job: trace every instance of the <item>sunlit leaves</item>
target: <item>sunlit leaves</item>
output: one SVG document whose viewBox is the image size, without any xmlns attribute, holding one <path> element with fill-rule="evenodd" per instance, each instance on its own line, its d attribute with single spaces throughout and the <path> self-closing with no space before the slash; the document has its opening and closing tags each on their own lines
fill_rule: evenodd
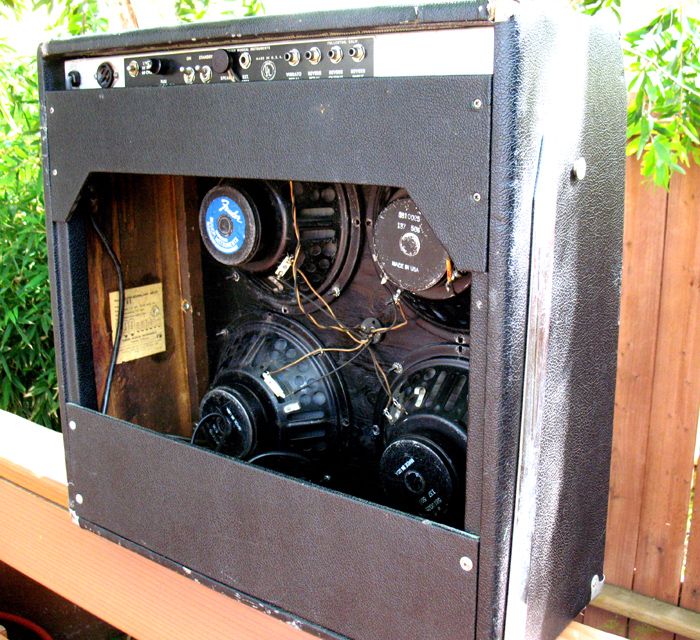
<svg viewBox="0 0 700 640">
<path fill-rule="evenodd" d="M 575 0 L 574 4 L 580 12 L 592 15 L 604 9 L 610 9 L 620 20 L 621 0 Z"/>
<path fill-rule="evenodd" d="M 262 0 L 213 0 L 175 0 L 175 13 L 180 22 L 193 22 L 201 20 L 214 20 L 226 18 L 257 15 L 265 12 Z"/>
<path fill-rule="evenodd" d="M 37 99 L 36 67 L 33 60 L 19 60 L 6 46 L 0 50 L 0 407 L 48 426 L 58 427 L 57 397 L 51 321 L 46 244 L 44 228 L 40 161 L 39 114 Z"/>
<path fill-rule="evenodd" d="M 58 428 L 58 400 L 54 357 L 41 172 L 40 127 L 36 60 L 22 58 L 5 44 L 0 44 L 0 408 L 13 412 L 50 427 Z M 107 22 L 99 15 L 97 0 L 55 2 L 51 0 L 15 1 L 7 4 L 17 13 L 31 9 L 52 11 L 55 18 L 54 35 L 78 35 L 104 30 Z"/>
<path fill-rule="evenodd" d="M 195 22 L 203 19 L 209 9 L 210 0 L 176 0 L 175 5 L 175 10 L 177 18 L 182 22 Z"/>
<path fill-rule="evenodd" d="M 700 21 L 684 15 L 681 9 L 664 10 L 646 26 L 625 36 L 625 52 L 628 60 L 630 100 L 628 112 L 628 153 L 636 155 L 642 162 L 642 172 L 658 185 L 668 188 L 672 172 L 683 172 L 691 161 L 700 162 L 699 136 L 700 122 Z"/>
<path fill-rule="evenodd" d="M 628 78 L 629 105 L 628 109 L 627 154 L 640 158 L 642 174 L 667 189 L 673 172 L 683 173 L 692 161 L 700 162 L 700 78 L 700 21 L 686 15 L 677 2 L 674 7 L 662 10 L 649 24 L 626 34 L 623 40 Z M 582 13 L 594 14 L 604 9 L 611 9 L 620 19 L 620 0 L 571 0 Z"/>
</svg>

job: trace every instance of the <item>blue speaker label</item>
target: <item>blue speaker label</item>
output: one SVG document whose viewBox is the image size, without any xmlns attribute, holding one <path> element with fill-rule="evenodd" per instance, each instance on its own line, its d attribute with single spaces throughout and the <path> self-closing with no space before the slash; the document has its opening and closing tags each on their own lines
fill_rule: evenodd
<svg viewBox="0 0 700 640">
<path fill-rule="evenodd" d="M 240 250 L 245 242 L 246 234 L 246 220 L 240 206 L 231 198 L 224 196 L 218 196 L 208 205 L 205 218 L 207 235 L 216 249 L 225 254 L 233 254 Z"/>
</svg>

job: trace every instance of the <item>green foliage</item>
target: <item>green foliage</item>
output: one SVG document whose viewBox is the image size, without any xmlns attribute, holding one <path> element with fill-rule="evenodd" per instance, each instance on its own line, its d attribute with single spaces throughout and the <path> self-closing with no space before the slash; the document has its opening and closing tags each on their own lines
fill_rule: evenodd
<svg viewBox="0 0 700 640">
<path fill-rule="evenodd" d="M 684 173 L 692 160 L 700 164 L 700 63 L 700 21 L 684 14 L 682 7 L 675 3 L 673 8 L 665 8 L 648 24 L 623 36 L 623 45 L 626 61 L 630 102 L 628 109 L 627 153 L 641 159 L 641 173 L 659 186 L 669 189 L 671 175 L 675 172 Z M 575 7 L 583 13 L 592 15 L 602 10 L 610 10 L 620 19 L 621 0 L 571 0 Z"/>
<path fill-rule="evenodd" d="M 57 384 L 54 356 L 44 217 L 37 76 L 35 58 L 23 59 L 5 45 L 0 45 L 0 273 L 0 408 L 16 413 L 46 426 L 59 429 Z M 79 1 L 69 0 L 58 4 L 53 33 L 59 35 L 77 35 L 106 29 L 106 21 L 100 17 L 97 0 Z M 10 7 L 16 15 L 27 9 L 23 2 L 3 0 L 3 4 Z M 53 0 L 38 0 L 33 7 L 54 11 Z"/>
<path fill-rule="evenodd" d="M 625 40 L 629 72 L 629 91 L 633 97 L 628 110 L 628 155 L 636 154 L 642 161 L 642 174 L 653 179 L 656 184 L 668 188 L 672 172 L 684 173 L 692 158 L 700 164 L 700 140 L 698 136 L 700 125 L 700 21 L 685 16 L 680 8 L 662 11 L 649 25 L 627 34 Z"/>
<path fill-rule="evenodd" d="M 176 15 L 181 22 L 192 22 L 200 20 L 204 17 L 209 10 L 210 4 L 210 0 L 176 0 L 175 5 L 175 11 Z"/>
<path fill-rule="evenodd" d="M 603 9 L 610 9 L 620 20 L 621 0 L 580 0 L 574 4 L 580 12 L 590 15 L 592 15 Z"/>
<path fill-rule="evenodd" d="M 21 415 L 46 426 L 59 429 L 57 384 L 55 370 L 44 217 L 36 59 L 22 59 L 11 49 L 0 42 L 0 408 Z M 100 11 L 100 0 L 0 0 L 0 10 L 18 17 L 26 10 L 47 11 L 52 20 L 51 37 L 94 33 L 106 30 L 107 23 Z M 184 21 L 199 20 L 211 17 L 210 0 L 176 0 L 175 7 L 178 17 Z M 217 17 L 229 15 L 251 15 L 264 11 L 260 0 L 240 0 L 223 7 Z"/>
<path fill-rule="evenodd" d="M 176 15 L 181 22 L 192 22 L 202 20 L 206 18 L 210 20 L 238 16 L 253 16 L 264 12 L 264 6 L 262 0 L 237 0 L 233 2 L 221 3 L 212 3 L 211 0 L 175 0 L 175 11 Z"/>
<path fill-rule="evenodd" d="M 106 31 L 108 24 L 107 20 L 100 15 L 98 0 L 65 0 L 57 4 L 62 7 L 61 13 L 57 16 L 51 31 L 55 33 L 62 33 L 67 31 L 67 35 L 75 36 Z M 56 4 L 54 0 L 35 0 L 34 5 L 35 9 L 46 6 L 50 11 L 54 10 Z"/>
<path fill-rule="evenodd" d="M 58 427 L 56 379 L 52 337 L 46 243 L 44 229 L 41 175 L 41 156 L 35 61 L 17 61 L 8 47 L 1 47 L 0 52 L 0 134 L 2 149 L 0 156 L 0 407 L 51 427 Z M 13 64 L 4 64 L 10 58 Z"/>
</svg>

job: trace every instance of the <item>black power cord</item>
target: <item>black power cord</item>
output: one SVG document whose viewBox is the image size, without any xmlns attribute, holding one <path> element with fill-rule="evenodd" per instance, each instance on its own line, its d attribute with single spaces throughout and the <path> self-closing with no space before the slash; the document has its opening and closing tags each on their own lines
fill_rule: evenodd
<svg viewBox="0 0 700 640">
<path fill-rule="evenodd" d="M 102 231 L 93 216 L 90 216 L 91 223 L 105 250 L 113 262 L 118 281 L 118 290 L 119 302 L 117 326 L 108 373 L 105 384 L 101 413 L 107 414 L 113 378 L 120 345 L 122 337 L 124 315 L 125 299 L 125 293 L 122 268 L 120 262 Z"/>
</svg>

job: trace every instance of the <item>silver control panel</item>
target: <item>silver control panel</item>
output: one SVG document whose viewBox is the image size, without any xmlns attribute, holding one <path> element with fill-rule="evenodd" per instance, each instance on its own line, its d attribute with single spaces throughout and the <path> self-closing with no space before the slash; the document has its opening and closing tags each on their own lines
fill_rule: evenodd
<svg viewBox="0 0 700 640">
<path fill-rule="evenodd" d="M 66 89 L 103 89 L 141 87 L 162 87 L 184 85 L 203 85 L 217 83 L 289 81 L 329 79 L 358 79 L 370 77 L 477 75 L 491 75 L 493 71 L 494 43 L 493 27 L 487 26 L 308 40 L 293 40 L 250 44 L 236 43 L 214 47 L 141 53 L 106 57 L 92 57 L 68 60 L 64 66 Z"/>
</svg>

